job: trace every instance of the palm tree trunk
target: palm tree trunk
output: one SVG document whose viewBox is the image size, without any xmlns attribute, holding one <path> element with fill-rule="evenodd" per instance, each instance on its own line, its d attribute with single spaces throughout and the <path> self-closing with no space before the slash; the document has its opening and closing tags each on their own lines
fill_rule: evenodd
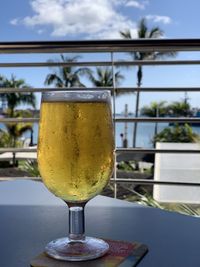
<svg viewBox="0 0 200 267">
<path fill-rule="evenodd" d="M 14 116 L 14 107 L 10 107 L 10 117 L 13 118 Z"/>
<path fill-rule="evenodd" d="M 12 166 L 15 167 L 16 167 L 16 153 L 14 151 L 13 153 Z"/>
<path fill-rule="evenodd" d="M 137 85 L 136 100 L 135 113 L 135 117 L 137 118 L 139 114 L 139 109 L 140 95 L 140 91 L 142 76 L 142 67 L 140 66 L 138 67 L 137 76 L 137 81 L 138 79 Z M 133 140 L 133 147 L 136 147 L 137 135 L 137 122 L 134 123 Z"/>
<path fill-rule="evenodd" d="M 158 132 L 158 123 L 156 122 L 155 124 L 154 137 L 157 136 Z M 156 111 L 156 118 L 160 117 L 159 116 L 159 109 L 157 106 Z M 154 140 L 153 144 L 154 148 L 156 147 L 156 143 Z"/>
<path fill-rule="evenodd" d="M 14 168 L 17 164 L 16 163 L 16 154 L 17 153 L 13 152 L 13 155 L 12 164 Z M 13 147 L 16 147 L 16 139 L 14 136 L 13 141 Z"/>
<path fill-rule="evenodd" d="M 138 117 L 139 109 L 139 97 L 140 99 L 139 88 L 140 90 L 139 86 L 138 86 L 136 94 L 136 104 L 135 111 L 135 115 L 136 119 Z M 134 149 L 136 147 L 136 143 L 137 139 L 136 140 L 137 132 L 137 122 L 135 122 L 134 125 L 133 140 L 133 145 Z"/>
</svg>

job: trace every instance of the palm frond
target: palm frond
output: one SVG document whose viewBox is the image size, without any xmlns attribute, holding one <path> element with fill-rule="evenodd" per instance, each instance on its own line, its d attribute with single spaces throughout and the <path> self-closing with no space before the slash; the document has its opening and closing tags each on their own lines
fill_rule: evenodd
<svg viewBox="0 0 200 267">
<path fill-rule="evenodd" d="M 36 106 L 36 98 L 34 94 L 32 93 L 25 93 L 27 94 L 23 93 L 25 94 L 21 94 L 20 98 L 20 102 L 24 104 L 28 104 L 32 106 L 34 109 Z"/>
<path fill-rule="evenodd" d="M 124 31 L 120 31 L 121 38 L 122 37 L 126 39 L 132 39 L 131 33 L 129 29 L 128 29 Z"/>
<path fill-rule="evenodd" d="M 155 58 L 157 59 L 161 59 L 169 57 L 176 57 L 177 56 L 177 52 L 175 51 L 167 51 L 163 52 L 158 52 L 154 55 L 156 55 Z"/>
<path fill-rule="evenodd" d="M 90 68 L 83 67 L 85 68 L 78 68 L 77 71 L 76 69 L 74 73 L 75 75 L 86 76 L 92 74 L 92 72 Z"/>
<path fill-rule="evenodd" d="M 15 108 L 20 104 L 27 104 L 33 106 L 31 107 L 35 107 L 36 103 L 36 99 L 34 94 L 32 93 L 25 93 L 21 94 L 17 92 L 15 93 L 5 93 L 0 96 L 1 101 L 3 101 L 8 104 L 7 105 L 10 110 L 10 114 L 12 118 Z M 30 88 L 30 86 L 26 84 L 24 79 L 18 79 L 12 74 L 10 79 L 7 78 L 2 76 L 0 78 L 0 83 L 2 87 L 13 88 L 18 88 L 20 92 L 21 87 L 22 88 Z"/>
<path fill-rule="evenodd" d="M 146 22 L 146 19 L 144 18 L 142 18 L 139 23 L 138 28 L 138 38 L 148 38 L 147 34 L 148 34 Z"/>
<path fill-rule="evenodd" d="M 68 87 L 66 88 L 77 86 L 77 85 L 83 87 L 84 85 L 80 80 L 79 76 L 86 75 L 86 72 L 87 68 L 77 68 L 74 66 L 65 66 L 63 67 L 59 67 L 55 69 L 58 70 L 53 72 L 53 73 L 48 74 L 45 80 L 45 84 L 49 85 L 53 84 L 57 87 Z M 63 54 L 61 54 L 60 57 L 61 62 L 66 63 L 66 64 L 69 63 L 77 62 L 80 57 L 79 55 L 78 55 L 71 57 L 66 56 Z"/>
<path fill-rule="evenodd" d="M 161 52 L 144 52 L 137 51 L 133 52 L 129 52 L 129 55 L 135 60 L 158 60 L 165 57 L 174 57 L 178 54 L 177 53 L 173 51 Z M 158 38 L 162 36 L 163 35 L 163 31 L 158 27 L 155 27 L 149 30 L 145 18 L 142 18 L 139 22 L 138 24 L 137 35 L 138 38 Z M 137 83 L 140 87 L 142 80 L 143 73 L 142 71 L 142 67 L 140 66 L 138 67 L 137 76 Z M 128 39 L 132 39 L 130 30 L 125 30 L 127 31 L 120 31 L 120 34 L 123 38 Z"/>
<path fill-rule="evenodd" d="M 33 160 L 27 160 L 21 164 L 20 169 L 27 171 L 29 174 L 30 175 L 33 177 L 40 177 L 40 174 L 38 166 L 37 161 Z"/>
<path fill-rule="evenodd" d="M 159 37 L 163 36 L 164 33 L 163 32 L 159 27 L 156 27 L 152 29 L 151 30 L 148 35 L 148 38 L 161 38 Z"/>
<path fill-rule="evenodd" d="M 107 67 L 97 67 L 95 73 L 89 73 L 88 77 L 91 82 L 93 86 L 98 87 L 113 87 L 113 76 L 112 69 Z M 119 72 L 121 71 L 117 71 L 115 74 L 115 82 L 116 86 L 119 86 L 120 82 L 124 79 L 124 76 Z M 124 93 L 131 93 L 130 90 L 125 91 L 117 90 L 116 89 L 116 94 L 117 96 Z"/>
<path fill-rule="evenodd" d="M 56 73 L 51 73 L 53 74 L 48 74 L 45 80 L 45 83 L 46 85 L 57 84 L 58 87 L 62 87 L 63 83 L 63 82 L 59 76 L 58 77 Z"/>
</svg>

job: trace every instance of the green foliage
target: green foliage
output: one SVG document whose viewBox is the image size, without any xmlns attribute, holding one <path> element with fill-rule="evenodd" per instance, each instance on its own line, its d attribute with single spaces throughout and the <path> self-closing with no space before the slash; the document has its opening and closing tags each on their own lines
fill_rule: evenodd
<svg viewBox="0 0 200 267">
<path fill-rule="evenodd" d="M 13 141 L 12 140 L 12 136 L 7 132 L 1 129 L 0 130 L 0 147 L 10 147 Z"/>
<path fill-rule="evenodd" d="M 157 26 L 150 29 L 149 29 L 145 18 L 142 18 L 139 22 L 137 29 L 137 36 L 138 38 L 151 39 L 159 38 L 163 36 L 163 31 L 158 27 Z M 177 53 L 172 51 L 156 52 L 157 51 L 145 52 L 147 51 L 143 52 L 135 51 L 137 52 L 131 52 L 129 53 L 133 59 L 134 60 L 142 61 L 143 60 L 158 60 L 162 58 L 169 57 L 173 57 L 177 55 Z M 138 65 L 137 68 L 137 84 L 138 88 L 141 87 L 142 83 L 143 75 L 143 69 L 142 65 Z M 137 90 L 136 98 L 135 115 L 137 118 L 139 114 L 139 106 L 140 92 L 141 91 Z M 125 31 L 120 31 L 121 36 L 125 39 L 133 39 L 130 29 Z M 134 123 L 133 142 L 133 147 L 137 146 L 136 145 L 137 127 L 137 122 Z"/>
<path fill-rule="evenodd" d="M 145 18 L 142 18 L 139 22 L 137 29 L 137 36 L 138 38 L 153 39 L 162 37 L 164 33 L 163 32 L 158 26 L 154 27 L 150 29 L 149 29 Z M 152 52 L 131 52 L 129 53 L 135 61 L 136 60 L 155 60 L 160 59 L 166 57 L 172 57 L 176 56 L 176 52 L 167 52 L 169 51 L 162 52 L 158 52 L 154 51 Z M 137 77 L 137 83 L 139 87 L 141 86 L 142 82 L 143 75 L 142 66 L 138 66 Z M 120 31 L 120 35 L 125 39 L 133 39 L 132 34 L 131 36 L 131 32 L 129 29 L 125 31 Z"/>
<path fill-rule="evenodd" d="M 128 187 L 128 188 L 132 194 L 133 195 L 126 198 L 127 201 L 136 202 L 136 203 L 152 207 L 178 212 L 188 215 L 196 216 L 200 216 L 200 209 L 192 207 L 191 205 L 181 204 L 169 204 L 171 205 L 162 204 L 158 202 L 148 193 L 146 192 L 143 196 L 130 188 L 132 187 Z M 37 161 L 33 160 L 29 160 L 22 162 L 19 168 L 28 172 L 30 176 L 35 177 L 40 177 L 40 174 Z M 109 190 L 114 190 L 114 189 L 113 185 L 109 184 Z"/>
<path fill-rule="evenodd" d="M 192 114 L 192 112 L 191 107 L 189 103 L 184 101 L 177 101 L 170 104 L 167 104 L 166 101 L 162 101 L 160 102 L 152 102 L 148 107 L 147 105 L 141 108 L 140 112 L 142 116 L 143 115 L 151 117 L 158 117 L 171 116 L 175 117 L 186 116 L 191 116 Z"/>
<path fill-rule="evenodd" d="M 57 87 L 68 87 L 66 88 L 78 86 L 79 87 L 85 87 L 85 85 L 80 81 L 80 77 L 89 73 L 90 73 L 90 69 L 85 67 L 79 68 L 72 66 L 63 66 L 65 67 L 53 68 L 50 69 L 54 69 L 52 73 L 48 74 L 45 80 L 45 84 L 48 85 L 54 84 Z M 65 56 L 61 54 L 60 57 L 61 57 L 60 62 L 63 63 L 76 63 L 80 57 L 79 56 L 69 57 Z M 53 60 L 49 60 L 49 62 L 54 62 Z M 58 60 L 55 61 L 58 62 Z"/>
<path fill-rule="evenodd" d="M 20 89 L 29 87 L 30 88 L 31 87 L 27 85 L 23 79 L 17 79 L 13 74 L 10 79 L 7 78 L 3 76 L 0 76 L 0 87 L 11 88 L 15 88 L 19 90 L 19 92 L 11 93 L 6 93 L 0 94 L 0 97 L 1 101 L 7 105 L 7 110 L 4 111 L 4 113 L 5 117 L 18 118 L 27 117 L 31 117 L 31 113 L 27 111 L 16 111 L 16 109 L 19 105 L 23 104 L 27 104 L 35 108 L 36 104 L 36 99 L 34 94 L 32 93 L 20 93 Z M 0 146 L 3 147 L 13 147 L 20 146 L 21 142 L 17 140 L 25 133 L 25 132 L 32 129 L 32 124 L 30 123 L 7 123 L 6 126 L 6 130 L 2 131 L 1 131 L 0 135 L 1 137 Z M 14 159 L 14 155 L 13 153 L 13 157 Z"/>
<path fill-rule="evenodd" d="M 35 108 L 36 104 L 36 99 L 34 94 L 32 93 L 20 93 L 14 92 L 16 93 L 6 93 L 0 94 L 1 101 L 5 102 L 7 104 L 9 112 L 10 117 L 13 117 L 14 112 L 17 106 L 18 106 L 21 104 L 27 104 Z M 16 79 L 16 78 L 13 74 L 10 79 L 5 78 L 7 77 L 1 76 L 0 77 L 0 87 L 13 88 L 18 88 L 20 91 L 20 88 L 26 88 L 31 86 L 27 85 L 23 79 Z"/>
<path fill-rule="evenodd" d="M 95 73 L 91 71 L 92 72 L 88 72 L 88 77 L 91 82 L 93 86 L 100 87 L 112 87 L 113 85 L 113 76 L 112 69 L 107 67 L 97 67 Z M 115 80 L 116 86 L 119 86 L 120 82 L 124 79 L 124 77 L 119 71 L 115 73 Z M 116 91 L 117 95 L 119 95 L 121 91 Z M 130 94 L 130 91 L 125 91 L 125 90 L 122 92 L 129 92 Z"/>
<path fill-rule="evenodd" d="M 176 124 L 175 126 L 166 128 L 162 131 L 156 135 L 154 137 L 153 142 L 174 142 L 193 143 L 197 142 L 200 138 L 199 135 L 193 132 L 191 127 L 187 124 L 183 125 L 180 125 Z"/>
<path fill-rule="evenodd" d="M 6 93 L 0 94 L 1 101 L 7 105 L 7 109 L 4 112 L 5 117 L 16 118 L 31 117 L 32 114 L 29 112 L 24 110 L 20 111 L 16 111 L 17 107 L 22 104 L 27 104 L 35 108 L 36 103 L 36 99 L 34 93 L 20 93 L 20 88 L 25 88 L 29 87 L 23 79 L 17 79 L 13 74 L 9 80 L 5 76 L 0 76 L 0 87 L 12 88 L 16 88 L 19 92 L 11 93 Z M 6 130 L 0 130 L 0 147 L 17 147 L 22 145 L 22 143 L 19 139 L 25 132 L 32 129 L 32 123 L 8 123 L 4 125 L 6 126 Z M 13 153 L 13 166 L 17 166 L 17 162 L 15 158 L 15 153 Z"/>
<path fill-rule="evenodd" d="M 141 195 L 137 193 L 135 197 L 134 195 L 132 196 L 127 198 L 126 200 L 147 206 L 171 211 L 176 212 L 178 212 L 187 215 L 195 216 L 199 217 L 200 215 L 200 208 L 195 208 L 190 205 L 184 204 L 166 204 L 160 203 L 153 198 L 150 194 L 146 193 L 145 195 Z"/>
<path fill-rule="evenodd" d="M 21 169 L 28 172 L 30 176 L 35 177 L 40 177 L 40 173 L 38 168 L 38 164 L 37 161 L 33 160 L 27 160 L 25 161 L 21 164 L 20 169 Z"/>
<path fill-rule="evenodd" d="M 159 102 L 153 102 L 148 106 L 146 106 L 142 107 L 140 111 L 141 115 L 143 115 L 151 117 L 162 117 L 166 116 L 166 115 L 168 111 L 168 107 L 166 105 L 166 101 L 163 101 Z"/>
<path fill-rule="evenodd" d="M 6 131 L 9 136 L 10 143 L 8 144 L 12 147 L 16 147 L 18 143 L 18 140 L 25 132 L 30 131 L 31 131 L 32 127 L 32 123 L 23 123 L 19 122 L 21 123 L 7 123 L 6 126 Z M 25 117 L 26 118 L 31 117 L 31 113 L 28 111 L 23 110 L 21 111 L 14 111 L 12 115 L 13 118 L 21 118 Z M 9 117 L 9 109 L 7 112 L 7 116 Z"/>
<path fill-rule="evenodd" d="M 149 106 L 145 106 L 141 108 L 141 115 L 143 115 L 151 117 L 158 117 L 171 116 L 169 117 L 191 116 L 192 114 L 191 108 L 189 103 L 186 101 L 174 102 L 170 104 L 167 105 L 165 101 L 160 101 L 162 102 L 152 102 Z M 169 127 L 165 128 L 162 132 L 158 133 L 158 126 L 157 122 L 155 125 L 155 134 L 152 142 L 153 142 L 154 145 L 156 142 L 185 142 L 183 143 L 196 142 L 200 140 L 199 134 L 193 133 L 192 128 L 187 124 L 183 125 L 177 124 L 174 125 L 174 127 Z"/>
<path fill-rule="evenodd" d="M 112 69 L 108 68 L 109 67 L 104 68 L 100 67 L 97 67 L 96 70 L 96 75 L 94 76 L 93 72 L 92 75 L 89 76 L 90 80 L 92 83 L 94 85 L 98 87 L 113 86 L 113 80 Z M 119 82 L 120 79 L 122 79 L 122 76 L 118 74 L 120 73 L 118 72 L 115 74 L 116 82 Z"/>
<path fill-rule="evenodd" d="M 190 104 L 186 101 L 179 101 L 181 102 L 176 101 L 176 102 L 171 103 L 173 104 L 168 105 L 167 110 L 168 108 L 168 114 L 170 114 L 170 115 L 175 117 L 186 116 L 191 116 L 192 114 L 191 108 Z"/>
<path fill-rule="evenodd" d="M 199 208 L 195 208 L 190 205 L 182 204 L 174 204 L 170 209 L 170 210 L 182 213 L 188 215 L 196 216 L 199 217 L 200 215 L 200 210 Z"/>
<path fill-rule="evenodd" d="M 133 171 L 134 169 L 131 164 L 132 163 L 128 161 L 124 162 L 126 161 L 122 161 L 118 163 L 117 168 L 120 170 L 129 171 Z"/>
<path fill-rule="evenodd" d="M 139 204 L 145 205 L 148 206 L 157 208 L 164 209 L 164 206 L 163 206 L 158 202 L 155 200 L 154 200 L 152 196 L 148 194 L 144 195 L 141 195 L 136 202 Z"/>
</svg>

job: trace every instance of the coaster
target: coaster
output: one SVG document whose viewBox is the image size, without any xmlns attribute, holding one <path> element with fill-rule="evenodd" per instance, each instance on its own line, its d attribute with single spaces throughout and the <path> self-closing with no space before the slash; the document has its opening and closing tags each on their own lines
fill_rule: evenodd
<svg viewBox="0 0 200 267">
<path fill-rule="evenodd" d="M 93 260 L 78 262 L 60 261 L 50 257 L 44 252 L 34 258 L 30 263 L 32 267 L 82 267 L 118 267 L 116 266 L 123 267 L 127 267 L 131 266 L 132 267 L 136 266 L 145 255 L 149 251 L 146 245 L 135 242 L 131 243 L 130 242 L 122 241 L 109 240 L 103 239 L 108 243 L 110 247 L 108 252 L 103 257 Z"/>
</svg>

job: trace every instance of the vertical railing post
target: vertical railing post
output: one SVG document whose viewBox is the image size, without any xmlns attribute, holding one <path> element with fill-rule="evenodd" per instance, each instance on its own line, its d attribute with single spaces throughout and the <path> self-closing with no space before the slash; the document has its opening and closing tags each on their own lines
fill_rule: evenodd
<svg viewBox="0 0 200 267">
<path fill-rule="evenodd" d="M 113 104 L 113 111 L 114 127 L 114 137 L 116 143 L 116 124 L 115 120 L 116 116 L 116 85 L 115 75 L 114 60 L 114 56 L 112 51 L 111 53 L 112 70 L 113 85 L 112 88 Z M 114 154 L 114 170 L 113 177 L 116 182 L 117 177 L 117 173 L 116 166 L 117 168 L 116 155 L 116 151 Z M 117 183 L 114 183 L 114 198 L 117 198 Z"/>
</svg>

